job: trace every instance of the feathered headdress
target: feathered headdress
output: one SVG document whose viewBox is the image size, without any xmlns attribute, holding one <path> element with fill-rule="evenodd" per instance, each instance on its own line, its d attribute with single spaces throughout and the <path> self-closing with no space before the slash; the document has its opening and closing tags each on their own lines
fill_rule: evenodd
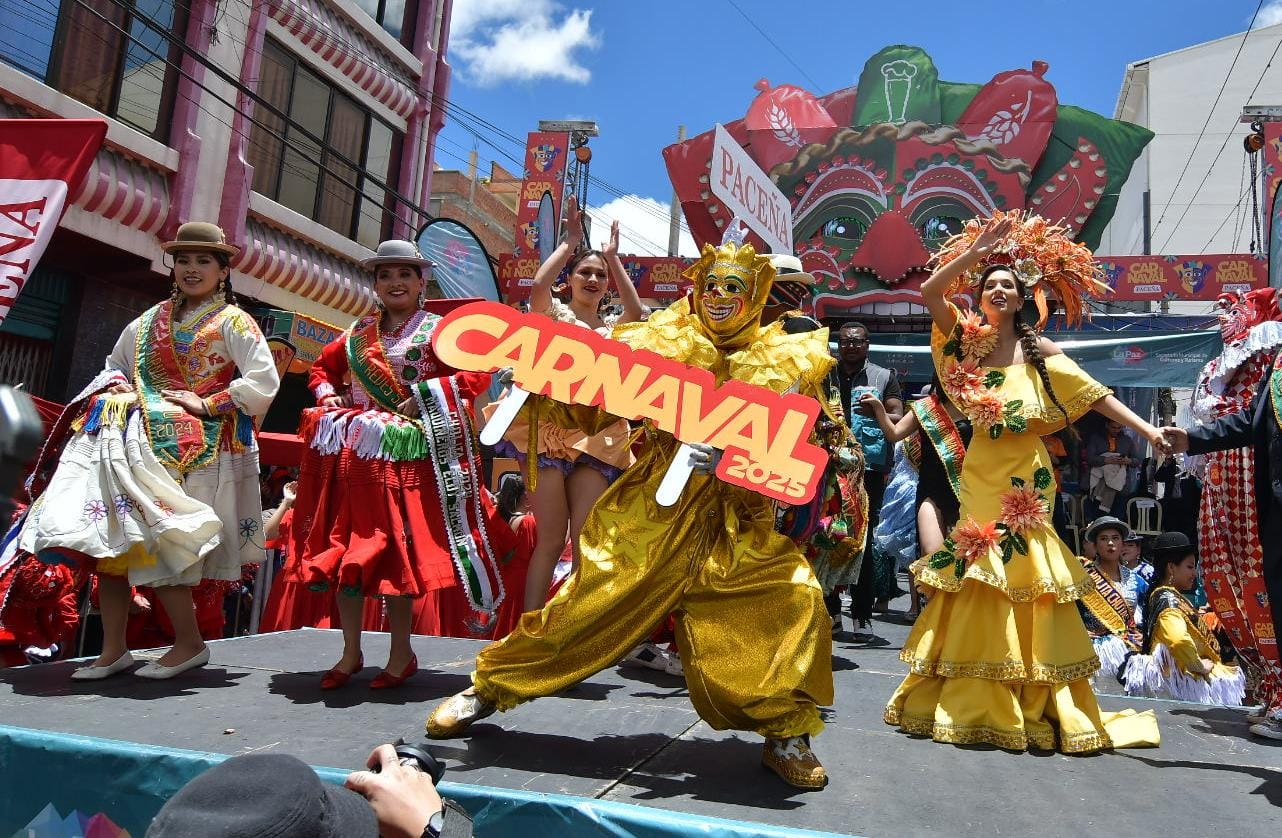
<svg viewBox="0 0 1282 838">
<path fill-rule="evenodd" d="M 1024 215 L 1020 209 L 996 214 L 993 218 L 1011 217 L 1015 223 L 1011 233 L 1004 242 L 999 243 L 973 268 L 960 276 L 949 290 L 950 295 L 962 293 L 976 287 L 982 274 L 987 268 L 997 265 L 1008 267 L 1016 277 L 1032 294 L 1039 314 L 1036 329 L 1043 328 L 1049 316 L 1048 289 L 1063 304 L 1067 325 L 1074 326 L 1081 322 L 1085 309 L 1083 298 L 1111 293 L 1111 289 L 1101 278 L 1101 271 L 1089 247 L 1073 240 L 1067 227 L 1055 224 L 1038 215 Z M 988 219 L 971 219 L 965 224 L 962 232 L 950 238 L 934 256 L 932 267 L 938 269 L 966 253 L 988 224 Z"/>
</svg>

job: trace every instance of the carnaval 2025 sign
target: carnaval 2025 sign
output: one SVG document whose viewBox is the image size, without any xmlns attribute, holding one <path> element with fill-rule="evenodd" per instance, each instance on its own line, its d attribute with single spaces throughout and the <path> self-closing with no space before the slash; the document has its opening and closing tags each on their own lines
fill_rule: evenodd
<svg viewBox="0 0 1282 838">
<path fill-rule="evenodd" d="M 463 306 L 445 315 L 434 331 L 433 348 L 439 360 L 462 371 L 489 372 L 511 367 L 516 386 L 563 403 L 591 406 L 630 420 L 648 420 L 683 443 L 707 444 L 724 452 L 715 473 L 721 479 L 791 505 L 811 500 L 829 457 L 825 451 L 808 440 L 821 406 L 812 398 L 795 393 L 782 394 L 746 382 L 728 381 L 718 386 L 711 372 L 672 361 L 645 350 L 638 350 L 573 324 L 556 322 L 539 314 L 523 314 L 496 302 L 480 302 Z"/>
</svg>

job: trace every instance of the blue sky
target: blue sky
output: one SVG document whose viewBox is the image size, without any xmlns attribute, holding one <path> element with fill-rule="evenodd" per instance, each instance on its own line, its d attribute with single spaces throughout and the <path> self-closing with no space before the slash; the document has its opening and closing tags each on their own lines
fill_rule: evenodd
<svg viewBox="0 0 1282 838">
<path fill-rule="evenodd" d="M 758 79 L 797 85 L 821 94 L 854 84 L 865 60 L 886 44 L 907 43 L 930 52 L 943 80 L 983 83 L 1000 71 L 1029 66 L 1034 59 L 1046 60 L 1060 101 L 1111 115 L 1127 63 L 1245 31 L 1259 0 L 1136 2 L 1132 0 L 1024 0 L 1020 2 L 933 3 L 829 2 L 802 3 L 773 0 L 618 0 L 597 3 L 554 0 L 454 0 L 455 18 L 448 58 L 455 69 L 449 99 L 522 140 L 543 119 L 594 119 L 602 132 L 593 142 L 592 175 L 632 195 L 666 204 L 672 193 L 660 153 L 683 123 L 692 135 L 744 115 Z M 480 142 L 456 120 L 448 121 L 438 149 L 438 165 L 460 169 L 469 149 L 477 143 L 483 167 L 493 158 L 511 170 L 522 149 L 482 128 Z M 590 197 L 604 217 L 619 217 L 639 253 L 667 239 L 660 213 L 643 211 L 635 200 L 619 201 L 597 188 Z M 1282 0 L 1266 0 L 1256 26 L 1282 22 Z"/>
</svg>

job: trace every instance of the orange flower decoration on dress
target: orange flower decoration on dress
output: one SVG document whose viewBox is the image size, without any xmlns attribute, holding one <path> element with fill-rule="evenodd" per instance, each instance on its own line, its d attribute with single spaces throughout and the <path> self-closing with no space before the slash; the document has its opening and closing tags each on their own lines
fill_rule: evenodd
<svg viewBox="0 0 1282 838">
<path fill-rule="evenodd" d="M 1005 419 L 1005 401 L 995 392 L 989 390 L 972 397 L 967 404 L 971 419 L 985 429 L 991 428 L 1003 424 Z"/>
<path fill-rule="evenodd" d="M 1044 525 L 1048 516 L 1049 508 L 1047 501 L 1035 487 L 1026 485 L 1022 487 L 1015 487 L 1001 495 L 1001 507 L 1000 520 L 1012 531 L 1021 534 Z"/>
<path fill-rule="evenodd" d="M 983 382 L 978 365 L 972 361 L 968 361 L 960 363 L 953 363 L 941 372 L 941 382 L 950 395 L 955 394 L 960 401 L 966 401 L 978 395 Z"/>
<path fill-rule="evenodd" d="M 956 546 L 956 554 L 968 564 L 985 555 L 997 547 L 1000 535 L 996 522 L 979 523 L 971 516 L 966 521 L 958 525 L 953 532 L 953 540 Z"/>
<path fill-rule="evenodd" d="M 962 329 L 961 336 L 961 345 L 963 356 L 968 360 L 977 362 L 988 356 L 996 346 L 998 336 L 994 327 L 985 323 L 980 315 L 973 311 L 968 311 L 960 320 Z"/>
</svg>

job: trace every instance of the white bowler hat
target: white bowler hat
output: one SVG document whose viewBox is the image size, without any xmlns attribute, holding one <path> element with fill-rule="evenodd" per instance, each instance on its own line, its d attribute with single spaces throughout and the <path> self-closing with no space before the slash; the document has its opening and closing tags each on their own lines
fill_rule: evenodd
<svg viewBox="0 0 1282 838">
<path fill-rule="evenodd" d="M 369 270 L 375 270 L 380 266 L 386 264 L 405 264 L 423 267 L 431 267 L 434 262 L 423 257 L 417 246 L 412 242 L 404 240 L 388 240 L 381 242 L 378 246 L 375 255 L 361 261 L 360 266 Z"/>
<path fill-rule="evenodd" d="M 815 285 L 815 279 L 813 275 L 804 271 L 800 259 L 794 255 L 788 254 L 766 254 L 776 272 L 775 281 L 797 282 L 808 285 Z"/>
</svg>

